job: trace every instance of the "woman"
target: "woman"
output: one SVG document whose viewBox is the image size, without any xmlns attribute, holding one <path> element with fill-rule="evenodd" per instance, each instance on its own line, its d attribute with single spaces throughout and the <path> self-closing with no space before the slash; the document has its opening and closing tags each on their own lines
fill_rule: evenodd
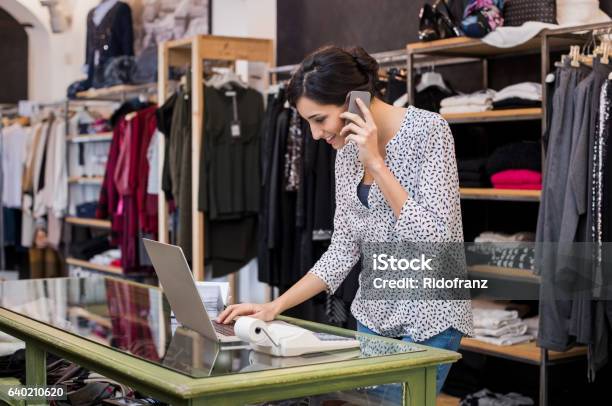
<svg viewBox="0 0 612 406">
<path fill-rule="evenodd" d="M 345 110 L 348 92 L 355 90 L 368 91 L 375 97 L 378 63 L 361 48 L 343 49 L 331 46 L 320 49 L 307 57 L 293 76 L 287 88 L 288 100 L 310 124 L 313 139 L 325 141 L 338 151 L 336 159 L 336 209 L 331 246 L 306 275 L 276 300 L 263 304 L 240 304 L 229 306 L 217 319 L 226 324 L 238 316 L 247 315 L 267 321 L 325 290 L 335 291 L 359 259 L 362 242 L 463 242 L 458 181 L 452 134 L 447 123 L 440 115 L 412 107 L 402 108 L 392 106 L 373 96 L 370 108 L 358 100 L 364 119 Z M 469 301 L 416 300 L 376 301 L 363 299 L 359 288 L 350 310 L 358 322 L 358 331 L 392 337 L 400 337 L 406 341 L 457 351 L 462 334 L 472 335 L 472 319 Z M 450 363 L 438 367 L 437 388 L 439 392 L 450 368 Z"/>
</svg>

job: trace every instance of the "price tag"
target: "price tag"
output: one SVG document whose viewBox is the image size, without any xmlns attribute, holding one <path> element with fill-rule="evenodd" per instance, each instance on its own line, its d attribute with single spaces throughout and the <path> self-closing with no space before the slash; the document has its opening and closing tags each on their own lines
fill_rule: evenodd
<svg viewBox="0 0 612 406">
<path fill-rule="evenodd" d="M 232 139 L 237 139 L 241 137 L 240 121 L 238 113 L 237 94 L 235 91 L 229 91 L 224 94 L 228 97 L 231 97 L 232 99 L 233 119 L 230 124 L 231 134 Z"/>
<path fill-rule="evenodd" d="M 238 120 L 234 120 L 231 124 L 231 132 L 232 138 L 240 138 L 241 134 L 240 125 L 240 121 Z"/>
</svg>

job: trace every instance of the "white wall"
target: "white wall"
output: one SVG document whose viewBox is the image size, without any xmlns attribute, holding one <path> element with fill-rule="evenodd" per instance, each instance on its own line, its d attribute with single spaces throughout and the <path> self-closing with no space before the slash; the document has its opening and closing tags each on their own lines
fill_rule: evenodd
<svg viewBox="0 0 612 406">
<path fill-rule="evenodd" d="M 213 0 L 212 21 L 213 34 L 218 35 L 272 39 L 276 45 L 276 0 Z M 251 86 L 261 91 L 268 86 L 268 81 L 265 64 L 239 62 L 235 65 L 237 72 L 246 79 Z"/>
<path fill-rule="evenodd" d="M 53 34 L 50 29 L 48 10 L 40 5 L 40 0 L 0 0 L 0 6 L 22 23 L 30 23 L 35 27 L 27 29 L 29 38 L 29 99 L 44 102 L 58 100 L 64 98 L 69 84 L 84 77 L 81 68 L 84 62 L 85 52 L 86 20 L 87 12 L 101 0 L 66 0 L 73 12 L 71 29 L 61 34 Z M 276 39 L 276 0 L 213 0 L 213 34 L 222 35 L 267 38 Z M 245 73 L 247 68 L 241 67 Z"/>
<path fill-rule="evenodd" d="M 50 27 L 48 10 L 40 5 L 40 0 L 0 0 L 0 6 L 15 17 L 20 23 L 31 23 L 35 27 L 27 29 L 29 41 L 29 98 L 38 101 L 53 101 L 65 97 L 66 89 L 70 83 L 82 77 L 81 68 L 84 61 L 86 25 L 85 24 L 87 13 L 92 6 L 97 4 L 98 0 L 67 0 L 73 11 L 73 23 L 69 31 L 61 34 L 53 34 Z"/>
</svg>

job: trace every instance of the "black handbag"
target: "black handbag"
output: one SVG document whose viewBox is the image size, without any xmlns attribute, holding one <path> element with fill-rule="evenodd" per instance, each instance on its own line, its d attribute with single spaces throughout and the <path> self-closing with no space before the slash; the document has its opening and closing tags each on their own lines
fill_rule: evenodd
<svg viewBox="0 0 612 406">
<path fill-rule="evenodd" d="M 528 21 L 534 21 L 555 24 L 557 24 L 556 15 L 556 0 L 541 0 L 537 1 L 529 0 L 506 0 L 504 7 L 504 26 L 519 26 Z"/>
<path fill-rule="evenodd" d="M 133 79 L 137 69 L 136 59 L 132 56 L 120 56 L 118 57 L 110 58 L 105 65 L 103 81 L 99 84 L 94 83 L 94 88 L 109 87 L 119 85 L 135 83 Z"/>
</svg>

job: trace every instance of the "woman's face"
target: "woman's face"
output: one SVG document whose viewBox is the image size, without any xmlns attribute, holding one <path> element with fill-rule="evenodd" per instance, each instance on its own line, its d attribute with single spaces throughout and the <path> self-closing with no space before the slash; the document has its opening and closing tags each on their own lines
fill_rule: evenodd
<svg viewBox="0 0 612 406">
<path fill-rule="evenodd" d="M 310 125 L 312 135 L 315 140 L 323 139 L 335 149 L 341 149 L 345 144 L 345 137 L 340 136 L 339 134 L 344 125 L 344 121 L 339 115 L 346 110 L 344 106 L 339 106 L 327 104 L 322 105 L 304 96 L 298 99 L 296 106 L 299 113 Z"/>
</svg>

